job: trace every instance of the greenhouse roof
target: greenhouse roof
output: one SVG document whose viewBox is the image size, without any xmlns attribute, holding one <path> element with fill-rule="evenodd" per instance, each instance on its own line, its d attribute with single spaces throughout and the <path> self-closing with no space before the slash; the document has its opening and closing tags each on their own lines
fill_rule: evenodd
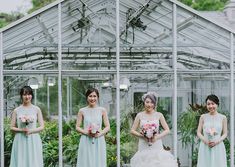
<svg viewBox="0 0 235 167">
<path fill-rule="evenodd" d="M 58 19 L 59 21 L 58 3 L 62 4 L 61 18 L 62 58 L 62 68 L 65 70 L 115 70 L 116 66 L 116 2 L 113 0 L 59 0 L 1 29 L 0 30 L 3 34 L 3 52 L 4 70 L 57 70 L 58 66 Z M 235 33 L 233 30 L 224 24 L 223 25 L 203 16 L 202 14 L 179 2 L 174 0 L 120 0 L 120 70 L 153 70 L 172 71 L 173 21 L 173 4 L 177 5 L 177 68 L 180 70 L 227 70 L 230 66 L 230 35 Z"/>
</svg>

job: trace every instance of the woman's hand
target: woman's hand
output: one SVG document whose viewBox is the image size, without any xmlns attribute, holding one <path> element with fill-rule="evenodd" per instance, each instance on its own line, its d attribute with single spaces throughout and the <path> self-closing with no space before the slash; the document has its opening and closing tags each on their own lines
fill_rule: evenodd
<svg viewBox="0 0 235 167">
<path fill-rule="evenodd" d="M 209 141 L 208 144 L 209 147 L 211 148 L 219 144 L 219 141 Z"/>
<path fill-rule="evenodd" d="M 140 132 L 138 137 L 143 139 L 147 142 L 149 142 L 149 139 L 142 133 L 144 132 Z"/>
<path fill-rule="evenodd" d="M 155 143 L 158 139 L 157 135 L 155 134 L 153 138 L 152 139 L 152 143 Z"/>
<path fill-rule="evenodd" d="M 87 135 L 90 137 L 95 138 L 97 138 L 101 136 L 101 133 L 100 132 L 94 133 L 89 132 L 91 131 L 87 131 Z"/>
<path fill-rule="evenodd" d="M 30 135 L 31 134 L 31 130 L 27 128 L 23 128 L 22 131 L 26 136 Z"/>
<path fill-rule="evenodd" d="M 97 132 L 94 137 L 97 138 L 101 137 L 102 135 L 102 133 L 101 132 Z"/>
</svg>

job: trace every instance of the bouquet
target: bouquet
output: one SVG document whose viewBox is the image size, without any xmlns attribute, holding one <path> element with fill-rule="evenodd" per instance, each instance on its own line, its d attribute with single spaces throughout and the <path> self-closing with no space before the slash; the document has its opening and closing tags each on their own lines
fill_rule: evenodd
<svg viewBox="0 0 235 167">
<path fill-rule="evenodd" d="M 152 142 L 151 142 L 154 136 L 158 131 L 158 125 L 154 123 L 148 123 L 141 126 L 141 132 L 144 136 L 145 137 L 147 138 L 148 144 L 150 147 L 152 144 Z"/>
<path fill-rule="evenodd" d="M 23 115 L 19 117 L 19 118 L 21 122 L 21 123 L 25 124 L 26 128 L 31 122 L 32 124 L 34 122 L 34 118 L 30 116 L 26 115 Z"/>
<path fill-rule="evenodd" d="M 212 141 L 215 135 L 217 135 L 216 129 L 212 127 L 211 128 L 207 128 L 206 131 L 206 132 L 208 135 L 208 140 L 211 141 Z"/>
<path fill-rule="evenodd" d="M 100 132 L 99 131 L 100 128 L 99 124 L 92 123 L 92 125 L 91 123 L 88 127 L 88 131 L 89 133 L 94 135 Z M 92 144 L 94 144 L 94 138 L 92 138 Z"/>
</svg>

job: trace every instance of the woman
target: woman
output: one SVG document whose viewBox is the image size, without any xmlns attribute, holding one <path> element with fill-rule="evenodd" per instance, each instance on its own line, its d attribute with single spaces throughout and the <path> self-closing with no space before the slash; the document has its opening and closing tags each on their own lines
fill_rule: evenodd
<svg viewBox="0 0 235 167">
<path fill-rule="evenodd" d="M 10 164 L 10 167 L 43 167 L 42 143 L 39 133 L 44 129 L 44 123 L 42 115 L 40 108 L 36 106 L 31 103 L 34 96 L 32 88 L 29 86 L 24 86 L 20 91 L 20 96 L 23 103 L 13 111 L 11 123 L 11 129 L 15 134 L 12 148 Z M 40 125 L 37 127 L 37 123 Z"/>
<path fill-rule="evenodd" d="M 157 100 L 157 95 L 153 92 L 148 92 L 147 94 L 143 95 L 142 99 L 144 103 L 144 111 L 137 114 L 132 127 L 131 133 L 139 138 L 138 152 L 132 157 L 131 162 L 131 167 L 147 167 L 145 166 L 152 167 L 178 167 L 177 162 L 169 151 L 164 150 L 162 142 L 162 138 L 167 135 L 170 131 L 164 117 L 161 113 L 155 111 Z M 160 134 L 159 127 L 160 123 L 164 130 Z"/>
<path fill-rule="evenodd" d="M 201 115 L 197 131 L 197 135 L 200 139 L 201 140 L 199 148 L 198 156 L 198 160 L 197 167 L 227 167 L 226 154 L 225 147 L 223 141 L 227 136 L 227 120 L 226 116 L 219 113 L 218 113 L 217 109 L 219 105 L 219 100 L 217 96 L 212 94 L 212 95 L 207 96 L 206 101 L 206 105 L 208 111 L 210 111 L 206 114 Z"/>
<path fill-rule="evenodd" d="M 99 94 L 98 90 L 94 88 L 91 88 L 87 90 L 86 95 L 88 106 L 81 108 L 79 112 L 78 113 L 76 127 L 77 131 L 82 134 L 80 141 L 79 146 L 78 152 L 77 167 L 106 167 L 106 145 L 104 135 L 110 130 L 110 126 L 108 118 L 106 109 L 97 105 Z M 104 124 L 104 128 L 102 131 L 102 121 Z M 80 126 L 83 125 L 83 128 Z"/>
</svg>

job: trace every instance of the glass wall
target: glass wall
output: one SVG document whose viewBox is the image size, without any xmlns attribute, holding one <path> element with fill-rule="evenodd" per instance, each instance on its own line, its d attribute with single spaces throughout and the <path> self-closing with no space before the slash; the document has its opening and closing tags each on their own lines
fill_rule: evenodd
<svg viewBox="0 0 235 167">
<path fill-rule="evenodd" d="M 34 92 L 35 96 L 33 103 L 41 108 L 45 122 L 45 129 L 40 133 L 43 143 L 43 153 L 45 166 L 75 166 L 77 162 L 77 153 L 81 135 L 76 131 L 76 121 L 79 110 L 87 105 L 85 94 L 86 90 L 91 87 L 97 88 L 100 94 L 99 105 L 107 109 L 111 130 L 105 137 L 107 148 L 107 159 L 108 167 L 128 167 L 131 159 L 138 150 L 138 138 L 130 134 L 134 119 L 138 113 L 144 111 L 142 95 L 152 90 L 157 93 L 158 104 L 155 110 L 163 114 L 171 131 L 163 140 L 164 149 L 175 155 L 181 165 L 186 167 L 195 165 L 197 161 L 197 152 L 199 140 L 196 136 L 196 131 L 200 114 L 206 113 L 205 104 L 205 97 L 210 94 L 217 94 L 220 100 L 219 112 L 225 114 L 229 121 L 228 127 L 229 131 L 228 139 L 225 141 L 228 161 L 233 162 L 234 157 L 230 157 L 231 153 L 229 143 L 234 147 L 234 126 L 233 113 L 234 103 L 231 98 L 234 94 L 232 79 L 233 67 L 234 42 L 230 33 L 226 28 L 204 18 L 193 10 L 186 8 L 178 2 L 175 4 L 169 1 L 137 1 L 133 0 L 107 1 L 99 0 L 93 1 L 89 0 L 85 1 L 68 0 L 58 4 L 52 4 L 0 32 L 1 36 L 0 54 L 1 58 L 0 75 L 3 79 L 0 88 L 3 88 L 3 96 L 0 97 L 2 114 L 5 118 L 0 122 L 6 133 L 1 133 L 1 148 L 3 148 L 3 141 L 2 137 L 4 134 L 4 150 L 0 154 L 4 157 L 5 167 L 9 165 L 11 149 L 14 135 L 10 131 L 10 120 L 13 109 L 21 104 L 19 93 L 20 88 L 25 85 L 34 85 Z M 196 121 L 191 127 L 186 125 L 192 125 L 192 120 Z M 184 119 L 188 116 L 195 119 Z M 190 134 L 184 134 L 189 130 Z M 194 116 L 195 111 L 199 114 Z"/>
</svg>

